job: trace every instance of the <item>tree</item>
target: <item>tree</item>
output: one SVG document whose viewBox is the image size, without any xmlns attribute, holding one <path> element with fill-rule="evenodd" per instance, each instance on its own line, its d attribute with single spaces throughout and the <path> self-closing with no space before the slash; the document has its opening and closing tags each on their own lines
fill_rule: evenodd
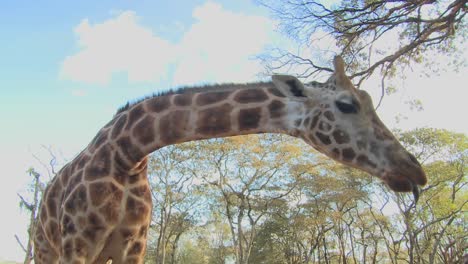
<svg viewBox="0 0 468 264">
<path fill-rule="evenodd" d="M 41 175 L 33 168 L 29 168 L 27 172 L 33 178 L 32 182 L 30 186 L 30 192 L 32 192 L 32 202 L 28 202 L 22 195 L 18 194 L 20 201 L 20 208 L 23 208 L 29 211 L 30 216 L 28 229 L 27 232 L 28 236 L 28 240 L 25 247 L 21 242 L 19 238 L 15 235 L 16 240 L 22 248 L 25 253 L 25 257 L 24 264 L 29 264 L 33 259 L 33 248 L 34 236 L 37 220 L 40 197 L 41 197 L 44 189 L 44 185 L 41 181 Z"/>
<path fill-rule="evenodd" d="M 28 191 L 27 198 L 23 195 L 17 194 L 20 200 L 19 204 L 21 209 L 26 209 L 29 213 L 29 222 L 27 232 L 28 239 L 25 247 L 17 235 L 14 236 L 18 243 L 25 253 L 25 258 L 24 263 L 28 264 L 32 262 L 34 254 L 33 249 L 34 238 L 33 234 L 35 233 L 34 229 L 36 228 L 38 214 L 38 210 L 40 205 L 40 199 L 45 189 L 46 183 L 56 175 L 56 168 L 63 158 L 57 156 L 51 147 L 42 145 L 42 149 L 46 151 L 50 158 L 48 163 L 43 162 L 37 155 L 33 155 L 33 158 L 39 163 L 46 175 L 46 179 L 40 174 L 36 168 L 31 167 L 26 171 L 33 178 L 27 189 Z"/>
<path fill-rule="evenodd" d="M 467 25 L 465 18 L 467 7 L 467 0 L 446 0 L 442 1 L 426 0 L 409 1 L 403 0 L 388 1 L 380 0 L 343 0 L 333 5 L 328 1 L 313 0 L 309 1 L 297 0 L 280 1 L 274 0 L 257 0 L 263 5 L 270 9 L 272 13 L 280 22 L 280 28 L 286 36 L 309 48 L 305 53 L 276 49 L 260 57 L 269 72 L 295 68 L 301 77 L 305 78 L 318 75 L 321 71 L 333 71 L 324 63 L 329 61 L 330 54 L 325 50 L 316 51 L 318 44 L 329 39 L 336 40 L 337 52 L 341 54 L 355 72 L 350 77 L 359 86 L 374 73 L 379 72 L 382 79 L 382 93 L 384 89 L 384 82 L 387 77 L 394 76 L 398 70 L 404 71 L 411 62 L 417 62 L 428 61 L 426 68 L 433 69 L 435 64 L 429 60 L 434 57 L 434 53 L 440 53 L 447 57 L 451 57 L 453 65 L 455 69 L 464 63 L 463 56 L 457 56 L 463 51 L 467 37 Z M 446 68 L 450 63 L 443 63 Z"/>
<path fill-rule="evenodd" d="M 390 192 L 384 184 L 359 171 L 345 167 L 323 156 L 309 150 L 303 143 L 283 136 L 269 135 L 236 137 L 188 143 L 162 149 L 151 161 L 151 181 L 154 187 L 155 211 L 152 230 L 157 234 L 149 245 L 147 260 L 153 263 L 155 259 L 161 263 L 191 263 L 210 264 L 227 262 L 244 263 L 310 264 L 315 263 L 459 263 L 467 246 L 466 212 L 468 200 L 467 179 L 468 140 L 465 135 L 438 129 L 423 128 L 396 133 L 404 145 L 421 160 L 430 181 L 421 191 L 421 196 L 416 206 L 409 194 L 397 194 Z"/>
<path fill-rule="evenodd" d="M 465 135 L 438 129 L 423 128 L 399 134 L 403 144 L 425 162 L 424 166 L 430 182 L 421 192 L 421 198 L 416 206 L 409 195 L 389 192 L 386 186 L 360 173 L 329 161 L 320 165 L 319 173 L 305 174 L 297 184 L 297 189 L 303 194 L 294 199 L 295 191 L 284 198 L 283 206 L 274 207 L 275 212 L 270 214 L 258 228 L 258 234 L 250 260 L 254 263 L 454 263 L 460 262 L 467 247 L 466 240 L 468 232 L 466 224 L 466 212 L 468 200 L 466 169 L 468 142 Z"/>
<path fill-rule="evenodd" d="M 468 145 L 468 141 L 465 135 L 454 133 L 440 129 L 421 128 L 399 134 L 400 140 L 411 151 L 417 154 L 419 160 L 424 161 L 423 165 L 430 181 L 421 191 L 421 200 L 415 205 L 409 195 L 390 193 L 383 189 L 379 194 L 385 200 L 378 211 L 373 209 L 373 205 L 369 203 L 369 211 L 378 227 L 378 231 L 384 239 L 387 252 L 387 258 L 393 263 L 399 263 L 405 261 L 412 263 L 456 263 L 461 262 L 464 252 L 468 246 L 466 242 L 468 231 L 466 224 L 466 211 L 468 207 L 468 200 L 466 167 Z M 391 204 L 395 204 L 398 213 L 391 215 L 384 213 L 384 208 Z M 376 221 L 379 219 L 389 219 L 385 221 Z"/>
<path fill-rule="evenodd" d="M 168 146 L 156 152 L 150 156 L 149 165 L 149 170 L 150 184 L 152 188 L 153 204 L 153 222 L 151 226 L 152 230 L 157 233 L 157 239 L 155 243 L 150 243 L 147 259 L 153 258 L 158 263 L 176 263 L 176 253 L 181 236 L 191 228 L 195 224 L 198 213 L 192 209 L 201 201 L 198 196 L 199 189 L 194 182 L 194 175 L 193 170 L 195 170 L 196 164 L 195 160 L 197 155 L 193 147 L 193 143 L 188 143 L 177 146 Z"/>
<path fill-rule="evenodd" d="M 440 261 L 446 263 L 454 263 L 462 260 L 464 252 L 468 246 L 466 242 L 468 235 L 468 228 L 465 224 L 467 219 L 465 214 L 468 208 L 468 191 L 466 187 L 468 183 L 467 174 L 468 162 L 468 138 L 463 134 L 452 133 L 442 129 L 421 128 L 401 134 L 401 141 L 405 144 L 415 153 L 419 153 L 418 158 L 426 162 L 425 168 L 427 174 L 431 176 L 431 181 L 421 192 L 423 199 L 415 210 L 410 210 L 412 204 L 400 196 L 396 197 L 405 225 L 405 235 L 409 243 L 409 257 L 416 262 L 438 263 Z"/>
<path fill-rule="evenodd" d="M 252 135 L 251 136 L 235 137 L 211 141 L 203 146 L 204 157 L 201 161 L 202 171 L 205 172 L 201 176 L 212 189 L 213 207 L 225 216 L 230 227 L 232 244 L 234 249 L 236 263 L 242 264 L 248 263 L 257 234 L 257 227 L 267 216 L 272 208 L 284 197 L 291 193 L 295 187 L 295 179 L 302 174 L 306 163 L 299 156 L 306 156 L 296 144 L 284 140 L 285 136 L 269 135 L 260 136 Z"/>
</svg>

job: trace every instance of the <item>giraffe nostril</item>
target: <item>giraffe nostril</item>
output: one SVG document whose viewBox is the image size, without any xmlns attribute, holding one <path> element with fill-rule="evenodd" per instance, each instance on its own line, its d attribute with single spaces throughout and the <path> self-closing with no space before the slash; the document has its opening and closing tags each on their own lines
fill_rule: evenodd
<svg viewBox="0 0 468 264">
<path fill-rule="evenodd" d="M 420 167 L 421 167 L 421 165 L 418 160 L 417 160 L 415 156 L 408 152 L 408 155 L 411 161 Z"/>
</svg>

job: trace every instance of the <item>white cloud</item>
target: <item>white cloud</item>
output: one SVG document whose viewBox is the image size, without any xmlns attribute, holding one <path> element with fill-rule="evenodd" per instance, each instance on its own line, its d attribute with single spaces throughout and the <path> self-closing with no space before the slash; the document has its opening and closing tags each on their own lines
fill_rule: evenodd
<svg viewBox="0 0 468 264">
<path fill-rule="evenodd" d="M 168 66 L 174 56 L 174 47 L 169 42 L 154 35 L 151 30 L 142 26 L 137 23 L 138 18 L 134 12 L 130 11 L 125 11 L 116 17 L 99 24 L 91 24 L 86 18 L 75 28 L 75 32 L 78 37 L 78 43 L 81 49 L 78 53 L 67 57 L 63 63 L 61 71 L 61 77 L 68 79 L 90 83 L 106 84 L 110 81 L 113 73 L 123 72 L 127 73 L 129 81 L 154 81 L 166 74 Z"/>
<path fill-rule="evenodd" d="M 127 73 L 129 82 L 156 82 L 162 78 L 168 78 L 170 66 L 176 66 L 173 75 L 173 84 L 204 82 L 247 81 L 254 79 L 256 74 L 262 70 L 260 64 L 251 59 L 264 48 L 273 30 L 273 23 L 266 17 L 246 15 L 225 10 L 218 3 L 208 2 L 194 9 L 193 16 L 196 22 L 186 30 L 179 43 L 172 43 L 156 35 L 151 29 L 138 24 L 138 18 L 134 12 L 126 11 L 102 23 L 92 24 L 85 18 L 75 29 L 80 49 L 78 53 L 65 58 L 61 70 L 61 78 L 90 83 L 104 84 L 109 83 L 114 73 Z"/>
<path fill-rule="evenodd" d="M 179 46 L 180 55 L 179 60 L 179 64 L 174 75 L 174 79 L 176 83 L 190 83 L 207 80 L 219 82 L 226 81 L 245 81 L 252 80 L 261 69 L 260 64 L 251 58 L 261 52 L 268 42 L 269 36 L 273 30 L 273 22 L 264 17 L 239 14 L 225 10 L 218 4 L 210 2 L 200 7 L 196 8 L 193 12 L 193 17 L 197 20 L 184 36 Z"/>
</svg>

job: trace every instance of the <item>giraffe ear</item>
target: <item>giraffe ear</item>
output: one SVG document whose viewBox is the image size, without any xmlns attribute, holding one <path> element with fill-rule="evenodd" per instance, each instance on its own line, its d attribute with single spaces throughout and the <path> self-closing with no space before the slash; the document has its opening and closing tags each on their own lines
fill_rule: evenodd
<svg viewBox="0 0 468 264">
<path fill-rule="evenodd" d="M 273 83 L 276 87 L 278 89 L 285 95 L 289 97 L 302 98 L 303 98 L 307 97 L 305 92 L 305 88 L 301 81 L 299 81 L 296 77 L 288 75 L 273 75 L 272 78 Z"/>
</svg>

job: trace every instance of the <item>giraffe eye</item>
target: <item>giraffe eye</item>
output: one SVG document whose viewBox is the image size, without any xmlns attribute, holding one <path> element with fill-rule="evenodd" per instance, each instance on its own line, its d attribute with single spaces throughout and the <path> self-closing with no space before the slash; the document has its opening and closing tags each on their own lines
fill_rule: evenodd
<svg viewBox="0 0 468 264">
<path fill-rule="evenodd" d="M 359 107 L 357 103 L 353 100 L 352 103 L 347 103 L 340 101 L 336 101 L 335 103 L 338 109 L 343 113 L 348 114 L 352 113 L 356 113 L 359 111 Z"/>
</svg>

